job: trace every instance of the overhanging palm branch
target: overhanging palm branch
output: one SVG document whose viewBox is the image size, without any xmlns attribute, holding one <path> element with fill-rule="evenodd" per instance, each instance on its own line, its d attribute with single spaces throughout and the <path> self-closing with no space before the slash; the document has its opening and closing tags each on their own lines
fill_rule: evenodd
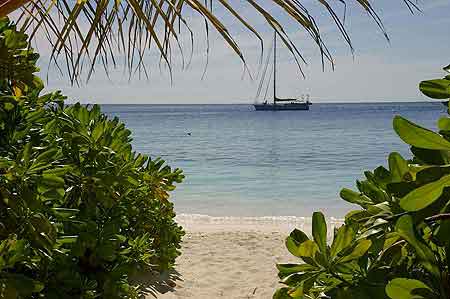
<svg viewBox="0 0 450 299">
<path fill-rule="evenodd" d="M 86 68 L 88 80 L 97 64 L 102 65 L 107 74 L 110 66 L 117 66 L 116 49 L 124 58 L 125 64 L 130 74 L 136 71 L 147 73 L 144 57 L 152 48 L 156 49 L 160 59 L 171 69 L 172 61 L 172 52 L 176 47 L 183 58 L 183 40 L 187 35 L 193 50 L 194 34 L 185 16 L 188 8 L 198 13 L 204 20 L 207 34 L 210 27 L 214 28 L 242 61 L 246 66 L 244 54 L 235 39 L 216 13 L 219 9 L 230 14 L 241 26 L 253 34 L 260 44 L 262 53 L 264 42 L 261 35 L 244 15 L 242 9 L 244 4 L 262 17 L 269 26 L 278 33 L 283 43 L 292 54 L 300 69 L 303 56 L 284 28 L 282 21 L 274 16 L 273 9 L 281 9 L 292 20 L 309 35 L 321 54 L 323 64 L 325 59 L 333 65 L 332 57 L 322 38 L 314 16 L 310 13 L 301 0 L 267 0 L 263 2 L 254 0 L 171 0 L 0 0 L 0 17 L 5 16 L 20 8 L 21 12 L 17 21 L 33 38 L 38 34 L 44 34 L 52 47 L 50 62 L 58 66 L 58 58 L 62 57 L 71 82 L 76 83 Z M 369 0 L 315 0 L 332 19 L 349 47 L 353 50 L 350 38 L 344 25 L 346 5 L 353 2 L 364 9 L 377 24 L 387 37 L 380 18 L 375 11 Z M 341 5 L 345 14 L 339 18 L 335 8 L 329 3 Z M 403 0 L 410 10 L 417 9 L 415 0 Z"/>
</svg>

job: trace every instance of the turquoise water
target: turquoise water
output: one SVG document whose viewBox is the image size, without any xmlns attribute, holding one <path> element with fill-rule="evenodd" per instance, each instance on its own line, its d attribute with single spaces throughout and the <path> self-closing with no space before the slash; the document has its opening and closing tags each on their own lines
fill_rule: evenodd
<svg viewBox="0 0 450 299">
<path fill-rule="evenodd" d="M 182 168 L 186 176 L 185 182 L 179 185 L 173 195 L 176 211 L 180 213 L 203 214 L 214 216 L 309 216 L 314 210 L 323 210 L 329 215 L 341 217 L 352 207 L 338 198 L 339 190 L 344 187 L 354 187 L 355 180 L 361 177 L 364 170 L 373 169 L 380 165 L 386 165 L 386 157 L 392 150 L 409 157 L 408 148 L 392 131 L 392 116 L 399 114 L 426 127 L 435 128 L 436 119 L 446 111 L 440 103 L 423 102 L 419 103 L 336 104 L 313 104 L 310 111 L 256 112 L 251 105 L 104 105 L 103 110 L 110 115 L 119 116 L 133 132 L 133 145 L 136 150 L 152 156 L 162 156 L 171 166 Z"/>
</svg>

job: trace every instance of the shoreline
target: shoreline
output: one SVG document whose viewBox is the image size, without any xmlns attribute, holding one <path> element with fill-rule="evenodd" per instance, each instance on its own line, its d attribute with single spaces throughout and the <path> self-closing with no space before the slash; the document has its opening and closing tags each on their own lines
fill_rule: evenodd
<svg viewBox="0 0 450 299">
<path fill-rule="evenodd" d="M 212 216 L 201 214 L 190 214 L 180 213 L 175 218 L 176 222 L 180 225 L 184 227 L 187 232 L 202 232 L 206 233 L 221 232 L 227 231 L 228 232 L 281 232 L 289 234 L 293 229 L 297 228 L 302 230 L 309 234 L 311 233 L 312 217 L 286 216 Z M 330 217 L 326 217 L 328 232 L 333 232 L 333 228 L 341 226 L 344 222 L 344 218 Z"/>
<path fill-rule="evenodd" d="M 214 298 L 256 298 L 267 299 L 271 298 L 276 289 L 282 286 L 278 281 L 276 263 L 297 263 L 299 259 L 291 255 L 287 250 L 284 243 L 285 239 L 294 228 L 298 228 L 311 235 L 311 217 L 284 216 L 248 217 L 217 217 L 195 214 L 178 214 L 176 220 L 186 231 L 182 244 L 181 255 L 177 258 L 175 268 L 172 272 L 165 274 L 157 279 L 158 283 L 161 287 L 148 294 L 146 298 L 176 299 L 181 298 L 207 299 Z M 328 237 L 331 238 L 334 227 L 339 227 L 344 220 L 330 217 L 327 219 L 328 229 Z"/>
</svg>

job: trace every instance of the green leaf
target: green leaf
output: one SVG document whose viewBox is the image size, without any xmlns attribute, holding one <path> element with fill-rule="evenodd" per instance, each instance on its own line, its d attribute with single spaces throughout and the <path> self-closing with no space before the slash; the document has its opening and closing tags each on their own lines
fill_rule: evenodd
<svg viewBox="0 0 450 299">
<path fill-rule="evenodd" d="M 3 271 L 7 268 L 14 268 L 16 263 L 26 258 L 27 252 L 25 249 L 27 243 L 24 239 L 16 240 L 15 237 L 10 236 L 8 239 L 3 240 L 0 244 L 0 267 Z"/>
<path fill-rule="evenodd" d="M 443 117 L 439 119 L 438 124 L 438 128 L 443 131 L 450 131 L 450 118 L 448 117 Z"/>
<path fill-rule="evenodd" d="M 390 154 L 388 159 L 389 169 L 391 173 L 393 182 L 399 182 L 403 181 L 404 176 L 409 172 L 408 162 L 404 159 L 403 158 L 399 153 L 394 152 Z"/>
<path fill-rule="evenodd" d="M 308 240 L 304 242 L 298 247 L 298 255 L 303 258 L 304 257 L 315 259 L 316 254 L 319 250 L 318 246 L 317 245 L 314 241 L 310 240 Z"/>
<path fill-rule="evenodd" d="M 57 188 L 51 187 L 44 185 L 39 185 L 38 187 L 38 191 L 44 199 L 49 200 L 62 200 L 65 194 L 65 192 L 64 188 Z"/>
<path fill-rule="evenodd" d="M 107 242 L 102 244 L 96 248 L 97 254 L 104 260 L 112 262 L 116 258 L 117 252 L 115 244 L 111 242 Z"/>
<path fill-rule="evenodd" d="M 49 149 L 43 152 L 36 157 L 36 159 L 35 163 L 40 162 L 48 162 L 53 161 L 55 156 L 58 151 L 56 148 L 52 147 L 49 148 Z"/>
<path fill-rule="evenodd" d="M 445 139 L 440 135 L 430 130 L 421 127 L 405 119 L 400 116 L 395 116 L 393 121 L 393 125 L 394 129 L 401 139 L 408 144 L 416 147 L 426 149 L 443 150 L 450 151 L 450 142 Z"/>
<path fill-rule="evenodd" d="M 51 175 L 59 177 L 63 176 L 74 168 L 70 167 L 72 166 L 64 166 L 62 167 L 57 167 L 46 170 L 41 173 L 44 175 Z"/>
<path fill-rule="evenodd" d="M 301 258 L 308 264 L 314 266 L 318 265 L 317 264 L 315 260 L 316 255 L 319 251 L 319 249 L 317 245 L 314 241 L 310 240 L 308 240 L 300 244 L 298 244 L 294 241 L 292 237 L 289 236 L 286 240 L 286 246 L 289 252 L 293 255 Z"/>
<path fill-rule="evenodd" d="M 343 188 L 340 192 L 340 197 L 346 201 L 352 203 L 357 204 L 364 207 L 365 206 L 369 204 L 373 204 L 373 202 L 366 196 L 362 194 L 346 188 Z"/>
<path fill-rule="evenodd" d="M 423 299 L 436 298 L 436 294 L 434 294 L 428 286 L 419 280 L 403 278 L 396 278 L 391 280 L 386 287 L 386 294 L 392 299 Z"/>
<path fill-rule="evenodd" d="M 4 157 L 0 157 L 0 169 L 8 168 L 13 165 L 14 165 L 14 162 Z"/>
<path fill-rule="evenodd" d="M 291 254 L 295 256 L 300 257 L 300 256 L 298 252 L 298 248 L 300 244 L 297 243 L 293 238 L 289 236 L 289 237 L 286 238 L 286 242 L 285 243 L 286 247 Z"/>
<path fill-rule="evenodd" d="M 327 225 L 325 221 L 324 215 L 320 212 L 315 212 L 313 213 L 312 222 L 312 231 L 313 237 L 321 252 L 326 256 L 327 254 Z"/>
<path fill-rule="evenodd" d="M 281 278 L 288 275 L 295 273 L 301 273 L 316 270 L 317 268 L 311 265 L 307 264 L 277 264 L 277 268 L 280 273 Z"/>
<path fill-rule="evenodd" d="M 25 145 L 25 146 L 22 153 L 22 162 L 26 165 L 24 166 L 28 166 L 30 160 L 32 149 L 32 143 L 30 142 Z"/>
<path fill-rule="evenodd" d="M 353 260 L 358 259 L 364 255 L 372 245 L 372 241 L 367 239 L 359 241 L 357 244 L 352 250 L 349 254 L 345 255 L 337 261 L 340 263 L 344 263 Z"/>
<path fill-rule="evenodd" d="M 416 147 L 412 146 L 414 147 L 411 147 L 411 151 L 414 155 L 415 159 L 421 162 L 422 163 L 424 163 L 432 165 L 442 165 L 447 164 L 448 159 L 447 156 L 446 152 L 441 151 L 439 150 L 435 150 L 423 149 Z"/>
<path fill-rule="evenodd" d="M 6 285 L 7 287 L 16 289 L 17 293 L 22 296 L 27 297 L 34 293 L 39 292 L 44 289 L 44 284 L 36 280 L 34 280 L 24 275 L 20 274 L 5 273 L 0 281 L 0 285 Z"/>
<path fill-rule="evenodd" d="M 104 124 L 102 121 L 101 123 L 97 123 L 93 131 L 92 132 L 92 137 L 96 143 L 99 140 L 102 135 L 104 131 Z"/>
<path fill-rule="evenodd" d="M 10 110 L 14 109 L 15 106 L 13 106 L 15 105 L 9 102 L 5 102 L 4 104 L 4 108 L 6 111 L 10 111 Z"/>
<path fill-rule="evenodd" d="M 293 298 L 288 295 L 289 288 L 285 287 L 277 290 L 273 296 L 273 299 L 290 299 Z"/>
<path fill-rule="evenodd" d="M 383 249 L 382 247 L 383 252 L 385 252 L 394 246 L 398 245 L 398 243 L 397 243 L 401 237 L 396 233 L 394 232 L 386 235 L 385 236 L 386 238 L 383 244 Z"/>
<path fill-rule="evenodd" d="M 386 192 L 374 184 L 368 181 L 357 181 L 357 186 L 360 191 L 369 198 L 374 203 L 381 203 L 387 201 L 390 197 L 385 193 Z"/>
<path fill-rule="evenodd" d="M 392 182 L 392 176 L 390 172 L 385 168 L 382 166 L 378 166 L 374 171 L 374 178 L 378 185 L 382 185 L 383 187 L 387 186 L 385 185 Z"/>
<path fill-rule="evenodd" d="M 350 226 L 344 225 L 339 228 L 331 246 L 330 254 L 331 258 L 333 258 L 337 256 L 340 252 L 351 244 L 353 240 L 355 234 L 353 230 Z"/>
<path fill-rule="evenodd" d="M 350 286 L 346 286 L 340 285 L 337 289 L 337 296 L 333 296 L 332 298 L 341 299 L 383 299 L 385 298 L 385 291 L 383 286 L 380 291 L 378 287 L 364 285 Z"/>
<path fill-rule="evenodd" d="M 446 99 L 450 98 L 450 80 L 446 79 L 436 79 L 432 80 L 429 80 L 423 81 L 419 84 L 419 88 L 423 94 L 431 98 L 436 99 Z"/>
<path fill-rule="evenodd" d="M 89 117 L 89 111 L 85 108 L 87 107 L 80 107 L 78 114 L 78 118 L 80 122 L 83 126 L 87 126 L 88 125 L 90 120 Z"/>
<path fill-rule="evenodd" d="M 447 66 L 443 68 L 443 70 L 449 73 L 450 73 L 450 64 L 448 65 Z"/>
<path fill-rule="evenodd" d="M 46 120 L 42 118 L 46 115 L 46 111 L 44 109 L 40 109 L 36 111 L 29 114 L 26 119 L 27 119 L 28 122 L 35 122 L 44 121 Z"/>
<path fill-rule="evenodd" d="M 61 245 L 66 244 L 71 244 L 76 242 L 78 237 L 79 236 L 62 236 L 57 239 L 57 243 Z"/>
<path fill-rule="evenodd" d="M 64 179 L 61 177 L 51 174 L 43 174 L 42 177 L 42 183 L 46 185 L 46 186 L 59 187 L 64 185 Z"/>
<path fill-rule="evenodd" d="M 52 209 L 58 217 L 67 218 L 74 216 L 79 213 L 80 210 L 78 209 L 60 208 L 52 208 Z"/>
<path fill-rule="evenodd" d="M 439 240 L 440 243 L 445 245 L 446 247 L 450 247 L 450 237 L 449 239 L 450 233 L 450 220 L 442 220 L 435 233 L 435 237 Z"/>
<path fill-rule="evenodd" d="M 303 243 L 304 241 L 309 240 L 309 239 L 306 234 L 302 231 L 297 229 L 295 229 L 290 233 L 290 237 L 299 244 Z"/>
<path fill-rule="evenodd" d="M 445 188 L 450 186 L 450 175 L 446 175 L 437 181 L 430 183 L 418 188 L 413 190 L 400 200 L 400 206 L 406 211 L 418 211 L 428 206 L 437 200 L 442 194 Z"/>
<path fill-rule="evenodd" d="M 289 290 L 288 293 L 291 298 L 300 298 L 300 299 L 304 298 L 304 281 L 303 281 L 294 288 Z"/>
<path fill-rule="evenodd" d="M 417 239 L 415 234 L 413 220 L 410 215 L 404 215 L 398 219 L 395 228 L 397 233 L 413 247 L 422 265 L 432 274 L 436 277 L 440 277 L 440 272 L 437 263 L 436 258 L 432 250 L 425 244 Z"/>
<path fill-rule="evenodd" d="M 371 217 L 372 215 L 366 210 L 355 210 L 348 212 L 345 216 L 345 223 L 349 225 L 352 224 L 358 223 L 364 220 L 361 219 L 367 219 Z"/>
</svg>

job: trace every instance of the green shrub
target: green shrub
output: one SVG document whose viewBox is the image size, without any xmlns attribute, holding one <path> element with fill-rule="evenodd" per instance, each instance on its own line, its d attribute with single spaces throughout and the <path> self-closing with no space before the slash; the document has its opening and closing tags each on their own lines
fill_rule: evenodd
<svg viewBox="0 0 450 299">
<path fill-rule="evenodd" d="M 287 248 L 293 255 L 300 258 L 303 264 L 277 264 L 281 282 L 288 286 L 278 289 L 273 298 L 390 298 L 395 299 L 450 298 L 450 278 L 449 274 L 450 258 L 450 117 L 443 117 L 438 121 L 439 133 L 425 129 L 397 115 L 393 121 L 393 127 L 402 140 L 411 146 L 412 158 L 407 160 L 397 153 L 390 153 L 388 160 L 388 169 L 382 166 L 376 168 L 373 172 L 365 171 L 365 181 L 357 181 L 358 192 L 347 189 L 341 191 L 340 196 L 348 202 L 359 205 L 362 209 L 348 213 L 345 218 L 345 224 L 335 231 L 331 245 L 327 245 L 327 227 L 322 213 L 314 213 L 312 225 L 312 240 L 299 230 L 294 230 L 286 241 Z M 433 98 L 446 99 L 450 98 L 450 75 L 442 79 L 425 81 L 420 84 L 420 88 L 423 93 Z"/>
<path fill-rule="evenodd" d="M 41 95 L 42 82 L 32 74 L 38 70 L 35 66 L 38 55 L 28 48 L 27 36 L 17 31 L 7 19 L 0 19 L 0 58 L 2 69 L 0 77 L 0 298 L 133 298 L 138 296 L 139 289 L 129 284 L 129 276 L 143 270 L 164 270 L 170 268 L 179 254 L 180 242 L 184 231 L 174 221 L 173 205 L 168 200 L 169 194 L 183 178 L 182 171 L 178 169 L 173 170 L 160 159 L 152 159 L 132 151 L 130 132 L 117 118 L 111 119 L 101 113 L 99 106 L 86 107 L 79 105 L 64 106 L 65 97 L 58 92 Z"/>
</svg>

